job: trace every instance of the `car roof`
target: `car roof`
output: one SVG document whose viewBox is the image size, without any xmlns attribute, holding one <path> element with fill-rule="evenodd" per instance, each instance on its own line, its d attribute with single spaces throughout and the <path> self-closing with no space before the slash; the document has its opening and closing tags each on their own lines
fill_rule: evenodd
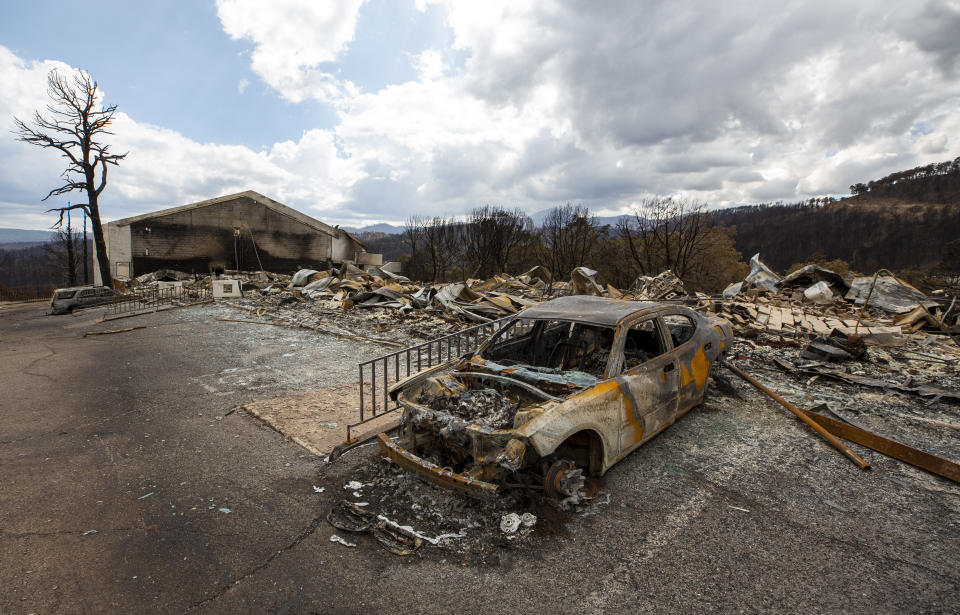
<svg viewBox="0 0 960 615">
<path fill-rule="evenodd" d="M 100 285 L 87 285 L 83 286 L 79 286 L 59 288 L 55 289 L 55 292 L 66 291 L 72 291 L 89 289 L 102 288 L 107 288 L 106 286 Z"/>
<path fill-rule="evenodd" d="M 520 313 L 518 317 L 533 319 L 567 320 L 599 325 L 614 326 L 625 317 L 644 311 L 656 309 L 662 305 L 657 303 L 636 301 L 628 301 L 602 297 L 579 295 L 561 297 L 527 308 Z"/>
</svg>

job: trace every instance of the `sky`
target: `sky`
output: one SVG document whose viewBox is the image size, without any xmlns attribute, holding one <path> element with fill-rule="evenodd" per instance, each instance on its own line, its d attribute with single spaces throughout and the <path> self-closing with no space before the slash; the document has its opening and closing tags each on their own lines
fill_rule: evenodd
<svg viewBox="0 0 960 615">
<path fill-rule="evenodd" d="M 47 104 L 46 77 L 50 70 L 85 70 L 98 82 L 104 104 L 117 104 L 110 149 L 129 154 L 119 167 L 112 167 L 100 202 L 103 219 L 111 220 L 251 189 L 330 223 L 357 227 L 378 222 L 401 224 L 410 216 L 460 216 L 481 205 L 497 205 L 533 213 L 567 203 L 582 204 L 601 216 L 628 212 L 645 197 L 673 195 L 704 202 L 713 207 L 847 194 L 851 184 L 960 155 L 960 0 L 915 1 L 781 0 L 777 2 L 718 0 L 667 3 L 642 0 L 577 1 L 465 0 L 169 0 L 162 2 L 99 1 L 78 12 L 74 1 L 4 2 L 0 39 L 0 227 L 43 229 L 57 220 L 44 210 L 86 198 L 81 192 L 40 201 L 58 182 L 65 163 L 53 152 L 15 141 L 13 118 L 27 119 Z"/>
</svg>

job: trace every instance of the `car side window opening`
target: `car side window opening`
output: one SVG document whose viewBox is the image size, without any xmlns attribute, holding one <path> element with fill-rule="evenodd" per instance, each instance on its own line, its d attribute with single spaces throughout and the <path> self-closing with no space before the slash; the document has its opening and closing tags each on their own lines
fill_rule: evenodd
<svg viewBox="0 0 960 615">
<path fill-rule="evenodd" d="M 624 344 L 624 369 L 629 370 L 667 352 L 656 324 L 655 319 L 647 319 L 632 326 L 627 332 Z"/>
<path fill-rule="evenodd" d="M 79 296 L 82 298 L 88 297 L 95 296 L 97 290 L 93 289 L 86 289 L 81 291 Z"/>
<path fill-rule="evenodd" d="M 609 327 L 564 321 L 535 321 L 532 327 L 524 327 L 520 318 L 514 337 L 504 335 L 483 353 L 485 358 L 508 365 L 524 364 L 529 366 L 562 371 L 574 370 L 586 372 L 599 377 L 603 377 L 612 347 L 615 330 Z"/>
<path fill-rule="evenodd" d="M 692 338 L 695 328 L 695 324 L 693 320 L 685 315 L 673 314 L 662 317 L 669 331 L 674 347 L 679 346 Z"/>
</svg>

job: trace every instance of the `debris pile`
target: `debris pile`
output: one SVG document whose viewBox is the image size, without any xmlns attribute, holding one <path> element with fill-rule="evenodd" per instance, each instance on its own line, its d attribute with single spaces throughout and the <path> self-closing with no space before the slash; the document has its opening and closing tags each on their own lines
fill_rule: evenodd
<svg viewBox="0 0 960 615">
<path fill-rule="evenodd" d="M 638 277 L 628 298 L 645 301 L 660 301 L 681 299 L 688 294 L 684 287 L 683 282 L 669 269 L 653 277 L 644 276 Z"/>
<path fill-rule="evenodd" d="M 751 260 L 751 271 L 744 281 L 727 286 L 720 301 L 701 302 L 701 307 L 719 313 L 732 322 L 740 334 L 748 335 L 763 332 L 785 335 L 829 336 L 833 330 L 848 336 L 858 335 L 869 343 L 902 343 L 902 334 L 926 329 L 947 331 L 947 317 L 957 320 L 958 314 L 952 302 L 946 308 L 945 298 L 932 298 L 882 269 L 873 276 L 855 278 L 849 284 L 839 274 L 814 264 L 807 265 L 782 279 L 762 263 L 757 253 Z"/>
<path fill-rule="evenodd" d="M 454 396 L 426 396 L 423 400 L 426 405 L 436 411 L 444 411 L 491 429 L 503 429 L 513 425 L 515 415 L 520 405 L 518 401 L 513 401 L 493 389 L 471 389 Z"/>
</svg>

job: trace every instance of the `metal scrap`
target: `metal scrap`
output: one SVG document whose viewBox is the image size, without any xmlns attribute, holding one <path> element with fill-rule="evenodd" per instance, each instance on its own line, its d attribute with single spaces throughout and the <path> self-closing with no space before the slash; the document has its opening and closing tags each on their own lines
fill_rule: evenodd
<svg viewBox="0 0 960 615">
<path fill-rule="evenodd" d="M 815 264 L 809 264 L 782 278 L 778 284 L 778 288 L 785 289 L 801 288 L 808 289 L 822 283 L 831 290 L 842 296 L 849 290 L 849 285 L 839 274 Z"/>
<path fill-rule="evenodd" d="M 780 358 L 774 358 L 774 362 L 783 369 L 791 373 L 798 373 L 823 376 L 851 384 L 855 384 L 885 390 L 894 390 L 905 393 L 915 394 L 925 398 L 940 399 L 955 401 L 960 401 L 960 393 L 924 383 L 918 383 L 911 377 L 904 383 L 900 383 L 851 373 L 817 363 L 807 364 L 799 366 Z"/>
<path fill-rule="evenodd" d="M 960 483 L 960 466 L 956 463 L 878 435 L 858 427 L 809 411 L 803 411 L 805 415 L 831 433 L 884 454 L 954 481 Z"/>
<path fill-rule="evenodd" d="M 858 305 L 867 305 L 894 313 L 901 314 L 913 311 L 926 299 L 926 295 L 921 291 L 892 275 L 875 275 L 877 276 L 856 278 L 851 282 L 849 292 L 844 296 L 848 301 L 852 301 Z"/>
<path fill-rule="evenodd" d="M 760 261 L 760 256 L 757 252 L 750 260 L 750 272 L 746 277 L 744 281 L 759 288 L 771 291 L 775 291 L 778 283 L 780 282 L 781 278 Z"/>
<path fill-rule="evenodd" d="M 776 401 L 810 426 L 863 470 L 868 470 L 871 466 L 820 425 L 807 416 L 803 411 L 787 401 L 754 378 L 728 362 L 724 362 L 724 366 Z"/>
</svg>

